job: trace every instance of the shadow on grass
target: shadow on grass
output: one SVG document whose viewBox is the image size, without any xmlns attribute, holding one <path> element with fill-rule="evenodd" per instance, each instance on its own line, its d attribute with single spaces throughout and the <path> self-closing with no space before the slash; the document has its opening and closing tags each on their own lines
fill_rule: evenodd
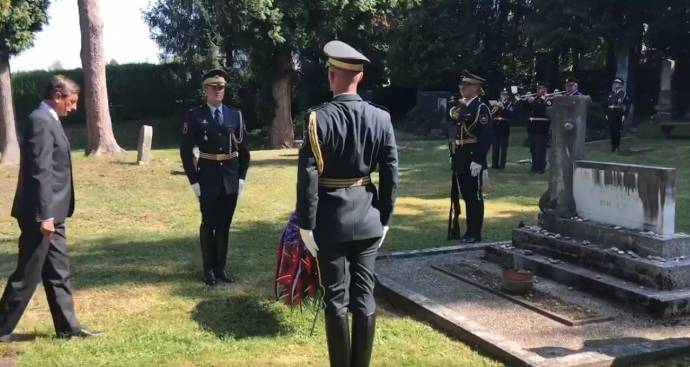
<svg viewBox="0 0 690 367">
<path fill-rule="evenodd" d="M 257 337 L 270 337 L 291 332 L 289 325 L 283 322 L 279 311 L 275 302 L 253 296 L 239 295 L 226 298 L 214 299 L 200 302 L 192 311 L 192 319 L 204 329 L 212 333 L 220 339 L 230 338 L 235 339 L 241 339 Z"/>
</svg>

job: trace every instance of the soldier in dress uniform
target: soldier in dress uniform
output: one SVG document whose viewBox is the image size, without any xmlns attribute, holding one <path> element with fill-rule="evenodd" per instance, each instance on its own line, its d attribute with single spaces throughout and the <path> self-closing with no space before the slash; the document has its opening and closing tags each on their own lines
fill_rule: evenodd
<svg viewBox="0 0 690 367">
<path fill-rule="evenodd" d="M 456 134 L 451 153 L 451 161 L 452 169 L 456 174 L 461 195 L 465 202 L 466 214 L 466 232 L 460 242 L 465 243 L 472 243 L 481 242 L 481 231 L 483 222 L 484 210 L 482 191 L 482 171 L 487 168 L 486 158 L 491 142 L 491 112 L 489 108 L 479 97 L 485 79 L 465 71 L 461 79 L 459 90 L 461 98 L 455 105 L 451 105 L 449 111 L 449 118 L 456 128 Z"/>
<path fill-rule="evenodd" d="M 542 174 L 545 172 L 547 147 L 550 128 L 550 119 L 546 113 L 546 109 L 548 105 L 547 96 L 546 98 L 547 88 L 545 84 L 538 84 L 536 95 L 529 97 L 525 99 L 530 113 L 529 123 L 527 127 L 532 161 L 531 173 Z"/>
<path fill-rule="evenodd" d="M 620 143 L 622 125 L 628 110 L 629 104 L 629 99 L 625 90 L 623 87 L 625 81 L 621 78 L 614 78 L 612 85 L 612 89 L 608 96 L 607 101 L 606 117 L 608 122 L 611 140 L 611 151 L 614 152 L 619 149 Z"/>
<path fill-rule="evenodd" d="M 579 91 L 579 80 L 575 78 L 571 77 L 571 78 L 566 79 L 565 89 L 566 93 L 563 95 L 570 96 L 579 96 L 583 94 Z"/>
<path fill-rule="evenodd" d="M 501 92 L 499 101 L 492 108 L 493 133 L 492 150 L 492 169 L 504 169 L 506 163 L 510 132 L 510 124 L 515 112 L 512 98 L 508 90 L 505 87 Z"/>
<path fill-rule="evenodd" d="M 186 175 L 194 192 L 199 199 L 201 212 L 200 241 L 203 266 L 203 281 L 209 285 L 216 285 L 218 281 L 229 283 L 236 281 L 233 276 L 226 268 L 230 225 L 237 203 L 238 195 L 243 191 L 251 154 L 245 144 L 246 130 L 241 111 L 224 105 L 223 101 L 225 93 L 227 76 L 223 70 L 211 70 L 202 77 L 203 90 L 206 97 L 206 104 L 189 110 L 183 119 L 180 153 Z M 195 163 L 193 150 L 196 146 L 199 151 L 198 161 Z"/>
<path fill-rule="evenodd" d="M 369 60 L 355 49 L 340 41 L 331 41 L 325 45 L 324 52 L 328 57 L 328 77 L 333 100 L 308 110 L 304 143 L 299 152 L 297 188 L 297 210 L 301 237 L 310 252 L 318 259 L 324 288 L 326 334 L 331 366 L 369 366 L 375 330 L 374 269 L 376 254 L 387 233 L 396 195 L 398 180 L 398 158 L 395 137 L 389 113 L 385 109 L 363 100 L 357 93 L 357 86 L 363 77 L 363 67 Z M 379 189 L 371 181 L 370 174 L 379 169 Z M 352 335 L 350 336 L 348 324 L 348 311 L 352 313 Z"/>
</svg>

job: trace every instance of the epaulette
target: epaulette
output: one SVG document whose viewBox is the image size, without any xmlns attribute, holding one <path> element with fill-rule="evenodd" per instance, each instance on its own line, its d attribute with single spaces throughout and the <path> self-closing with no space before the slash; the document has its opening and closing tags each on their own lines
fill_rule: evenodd
<svg viewBox="0 0 690 367">
<path fill-rule="evenodd" d="M 377 108 L 381 109 L 390 114 L 390 113 L 389 109 L 384 106 L 374 103 L 370 101 L 365 101 L 369 104 Z"/>
<path fill-rule="evenodd" d="M 314 111 L 321 109 L 328 105 L 331 102 L 324 102 L 324 103 L 314 106 L 313 106 L 306 110 L 307 114 Z"/>
</svg>

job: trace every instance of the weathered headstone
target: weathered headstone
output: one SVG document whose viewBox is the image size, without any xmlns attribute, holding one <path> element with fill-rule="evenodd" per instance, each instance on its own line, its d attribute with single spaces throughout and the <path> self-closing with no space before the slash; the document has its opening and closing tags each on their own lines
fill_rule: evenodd
<svg viewBox="0 0 690 367">
<path fill-rule="evenodd" d="M 140 130 L 138 144 L 137 164 L 147 164 L 150 160 L 152 141 L 153 130 L 151 126 L 147 125 L 143 125 Z"/>
<path fill-rule="evenodd" d="M 539 226 L 530 226 L 513 229 L 513 248 L 491 246 L 486 249 L 486 259 L 504 265 L 517 264 L 541 276 L 549 277 L 566 285 L 617 300 L 663 318 L 690 315 L 690 236 L 674 232 L 675 216 L 675 170 L 668 168 L 585 161 L 582 141 L 585 131 L 586 97 L 558 97 L 548 112 L 552 120 L 552 134 L 548 190 L 540 200 Z"/>
<path fill-rule="evenodd" d="M 664 59 L 661 64 L 660 81 L 660 88 L 658 102 L 655 108 L 656 113 L 653 118 L 658 121 L 664 121 L 669 120 L 672 116 L 673 111 L 672 96 L 672 78 L 675 67 L 675 61 L 668 59 Z"/>
<path fill-rule="evenodd" d="M 576 161 L 573 179 L 574 195 L 578 215 L 602 223 L 616 225 L 630 229 L 649 231 L 666 235 L 673 234 L 675 230 L 675 186 L 676 176 L 675 169 L 670 168 L 588 161 Z"/>
<path fill-rule="evenodd" d="M 558 96 L 553 99 L 551 108 L 548 112 L 551 119 L 552 138 L 549 153 L 549 186 L 540 203 L 540 207 L 543 212 L 548 212 L 561 217 L 571 217 L 575 215 L 576 209 L 573 197 L 573 188 L 572 184 L 573 166 L 574 161 L 584 158 L 584 148 L 587 119 L 587 109 L 591 101 L 590 96 L 574 96 L 570 97 Z"/>
<path fill-rule="evenodd" d="M 444 91 L 421 91 L 417 93 L 417 103 L 416 107 L 418 111 L 418 123 L 421 125 L 416 127 L 419 132 L 427 133 L 435 131 L 445 131 L 447 121 L 446 114 L 446 99 L 452 94 Z"/>
</svg>

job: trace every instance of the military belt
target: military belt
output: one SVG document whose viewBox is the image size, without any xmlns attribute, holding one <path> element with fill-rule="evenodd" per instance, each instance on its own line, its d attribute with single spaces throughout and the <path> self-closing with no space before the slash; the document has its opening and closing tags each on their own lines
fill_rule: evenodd
<svg viewBox="0 0 690 367">
<path fill-rule="evenodd" d="M 621 108 L 623 107 L 614 105 L 610 105 L 609 104 L 608 109 L 623 109 Z"/>
<path fill-rule="evenodd" d="M 549 119 L 548 118 L 536 117 L 531 117 L 529 120 L 532 122 L 538 122 L 549 121 Z"/>
<path fill-rule="evenodd" d="M 319 177 L 319 186 L 324 188 L 328 188 L 335 189 L 356 187 L 365 186 L 371 183 L 370 175 L 365 177 L 353 178 L 329 178 Z"/>
<path fill-rule="evenodd" d="M 455 144 L 460 146 L 464 145 L 477 143 L 479 141 L 475 138 L 468 138 L 466 139 L 459 139 L 455 140 Z"/>
<path fill-rule="evenodd" d="M 502 117 L 494 117 L 493 120 L 496 121 L 509 121 L 509 119 Z"/>
<path fill-rule="evenodd" d="M 199 152 L 199 158 L 216 161 L 225 161 L 234 159 L 239 157 L 237 156 L 239 156 L 238 152 L 234 152 L 230 154 L 211 154 L 203 152 Z"/>
</svg>

